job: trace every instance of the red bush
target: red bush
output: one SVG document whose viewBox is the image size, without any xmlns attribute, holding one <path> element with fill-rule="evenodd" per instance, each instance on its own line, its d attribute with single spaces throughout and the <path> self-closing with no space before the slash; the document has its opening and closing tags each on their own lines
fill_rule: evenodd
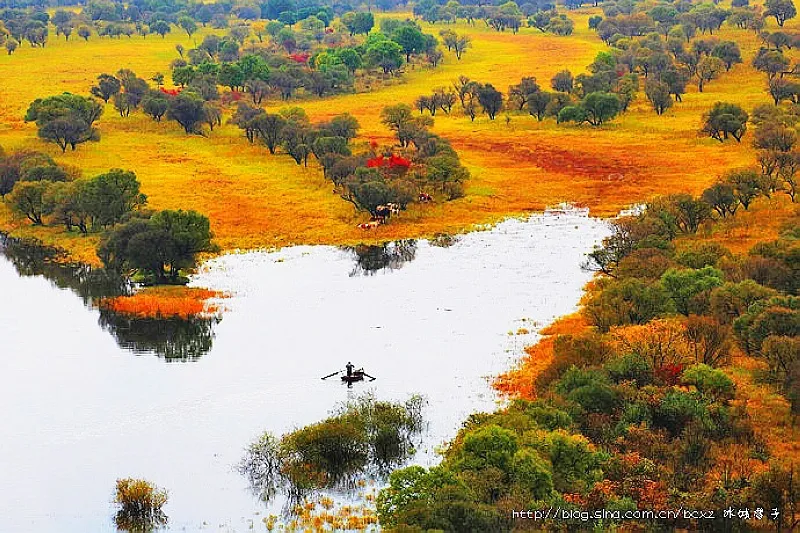
<svg viewBox="0 0 800 533">
<path fill-rule="evenodd" d="M 368 160 L 367 165 L 368 168 L 379 168 L 402 169 L 408 169 L 411 165 L 411 161 L 398 155 L 392 154 L 387 158 L 382 155 L 377 156 Z"/>
<path fill-rule="evenodd" d="M 289 55 L 289 58 L 294 61 L 298 63 L 303 63 L 303 64 L 307 63 L 310 57 L 310 54 L 306 53 L 295 53 Z"/>
<path fill-rule="evenodd" d="M 394 168 L 399 167 L 407 169 L 411 167 L 411 161 L 403 157 L 392 154 L 389 160 L 388 164 L 390 168 Z"/>
<path fill-rule="evenodd" d="M 658 379 L 669 386 L 673 386 L 677 384 L 684 369 L 683 365 L 677 364 L 667 364 L 656 369 L 655 374 Z"/>
<path fill-rule="evenodd" d="M 367 168 L 377 168 L 384 167 L 387 163 L 387 162 L 383 155 L 379 155 L 379 156 L 372 158 L 367 161 Z"/>
</svg>

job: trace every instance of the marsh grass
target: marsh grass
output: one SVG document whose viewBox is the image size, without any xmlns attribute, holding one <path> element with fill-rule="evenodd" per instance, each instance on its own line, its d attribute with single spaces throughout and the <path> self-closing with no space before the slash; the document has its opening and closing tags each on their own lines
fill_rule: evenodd
<svg viewBox="0 0 800 533">
<path fill-rule="evenodd" d="M 297 502 L 318 490 L 356 491 L 367 479 L 381 478 L 408 459 L 415 451 L 415 440 L 426 429 L 422 413 L 425 402 L 422 397 L 414 396 L 404 403 L 381 402 L 372 395 L 365 395 L 337 407 L 329 418 L 293 431 L 278 439 L 269 433 L 265 433 L 247 447 L 243 458 L 235 468 L 247 478 L 254 493 L 265 501 L 269 501 L 280 491 L 287 493 L 290 502 Z"/>
<path fill-rule="evenodd" d="M 168 500 L 168 492 L 143 479 L 125 478 L 117 480 L 114 501 L 119 507 L 115 517 L 115 523 L 118 529 L 134 533 L 144 533 L 153 531 L 167 524 L 168 520 L 162 509 Z"/>
</svg>

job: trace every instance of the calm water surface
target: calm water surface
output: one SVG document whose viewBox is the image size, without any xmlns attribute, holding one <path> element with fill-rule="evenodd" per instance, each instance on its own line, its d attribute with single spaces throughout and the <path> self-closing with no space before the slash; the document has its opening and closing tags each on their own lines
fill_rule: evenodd
<svg viewBox="0 0 800 533">
<path fill-rule="evenodd" d="M 467 414 L 497 406 L 488 379 L 510 367 L 541 326 L 574 309 L 589 275 L 579 269 L 585 253 L 609 231 L 603 222 L 576 214 L 505 221 L 492 229 L 432 243 L 405 241 L 378 248 L 295 247 L 272 253 L 257 252 L 222 256 L 205 264 L 191 284 L 231 292 L 222 321 L 183 324 L 125 321 L 89 306 L 97 280 L 51 281 L 20 260 L 0 256 L 0 532 L 114 532 L 112 494 L 116 477 L 144 477 L 169 490 L 171 499 L 165 509 L 172 531 L 245 531 L 269 510 L 252 496 L 243 477 L 233 470 L 247 444 L 264 430 L 278 434 L 323 419 L 336 404 L 367 390 L 379 398 L 404 400 L 417 392 L 429 399 L 425 414 L 430 426 L 414 462 L 427 465 L 437 461 L 433 448 L 452 437 Z M 334 379 L 322 381 L 320 377 L 342 368 L 349 360 L 379 379 L 348 389 Z M 533 331 L 527 335 L 508 335 L 521 327 Z"/>
</svg>

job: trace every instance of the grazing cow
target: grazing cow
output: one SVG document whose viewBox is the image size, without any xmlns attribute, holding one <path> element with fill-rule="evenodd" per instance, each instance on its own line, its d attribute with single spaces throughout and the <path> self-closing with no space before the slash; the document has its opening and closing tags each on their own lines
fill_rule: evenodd
<svg viewBox="0 0 800 533">
<path fill-rule="evenodd" d="M 432 201 L 432 196 L 426 193 L 419 193 L 418 200 L 418 201 L 423 203 Z"/>
<path fill-rule="evenodd" d="M 389 208 L 392 215 L 398 215 L 400 211 L 400 205 L 395 203 L 388 203 L 387 206 Z"/>
<path fill-rule="evenodd" d="M 391 214 L 391 210 L 389 206 L 383 205 L 379 205 L 376 209 L 375 214 L 375 218 L 379 220 L 382 223 L 386 223 Z"/>
<path fill-rule="evenodd" d="M 371 230 L 377 228 L 380 224 L 381 223 L 377 220 L 371 220 L 370 222 L 358 224 L 357 228 L 364 230 Z"/>
</svg>

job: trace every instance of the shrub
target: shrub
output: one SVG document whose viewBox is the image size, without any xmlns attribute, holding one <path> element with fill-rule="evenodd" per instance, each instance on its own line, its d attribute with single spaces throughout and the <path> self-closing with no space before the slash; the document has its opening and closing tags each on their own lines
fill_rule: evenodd
<svg viewBox="0 0 800 533">
<path fill-rule="evenodd" d="M 619 281 L 611 281 L 600 291 L 595 293 L 587 303 L 584 311 L 590 322 L 603 332 L 607 331 L 614 326 L 634 324 L 644 324 L 657 317 L 670 312 L 673 308 L 669 295 L 660 284 L 651 284 L 637 278 L 630 278 Z"/>
<path fill-rule="evenodd" d="M 168 493 L 150 482 L 142 479 L 126 478 L 117 480 L 114 502 L 120 507 L 114 519 L 119 529 L 134 531 L 149 531 L 161 525 L 166 524 L 166 516 L 162 513 L 162 508 L 168 500 Z"/>
<path fill-rule="evenodd" d="M 684 384 L 693 386 L 702 394 L 713 401 L 732 399 L 735 388 L 733 381 L 722 371 L 711 367 L 705 364 L 698 364 L 687 368 L 682 375 L 682 380 Z"/>
<path fill-rule="evenodd" d="M 665 396 L 655 410 L 653 418 L 654 425 L 667 429 L 673 437 L 679 435 L 687 425 L 694 421 L 699 421 L 708 426 L 711 421 L 709 415 L 707 405 L 694 395 L 680 391 L 670 391 Z"/>
<path fill-rule="evenodd" d="M 641 357 L 635 354 L 627 354 L 609 362 L 605 366 L 612 380 L 618 383 L 626 381 L 633 381 L 640 387 L 651 383 L 653 379 L 653 369 L 647 361 Z"/>
<path fill-rule="evenodd" d="M 723 275 L 721 271 L 709 266 L 699 269 L 690 269 L 684 270 L 670 269 L 665 272 L 661 279 L 662 284 L 675 305 L 676 311 L 687 316 L 691 311 L 702 315 L 709 305 L 703 301 L 703 293 L 709 293 L 713 289 L 723 284 Z"/>
</svg>

